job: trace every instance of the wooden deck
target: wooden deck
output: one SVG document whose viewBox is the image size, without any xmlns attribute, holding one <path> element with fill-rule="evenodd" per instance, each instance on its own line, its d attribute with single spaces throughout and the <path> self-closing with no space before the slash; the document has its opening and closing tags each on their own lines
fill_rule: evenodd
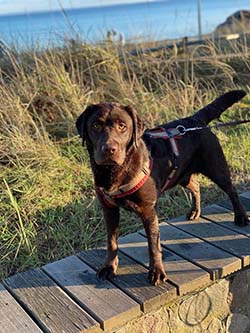
<svg viewBox="0 0 250 333">
<path fill-rule="evenodd" d="M 203 209 L 202 216 L 199 222 L 187 221 L 181 217 L 160 225 L 164 264 L 169 278 L 167 282 L 157 287 L 150 286 L 147 281 L 147 268 L 148 264 L 147 243 L 143 230 L 133 234 L 120 238 L 120 264 L 117 277 L 110 281 L 102 281 L 96 278 L 95 272 L 102 262 L 105 255 L 105 250 L 101 249 L 85 251 L 50 264 L 9 277 L 0 284 L 0 333 L 24 333 L 53 332 L 60 333 L 97 332 L 110 331 L 120 327 L 128 321 L 171 301 L 186 293 L 191 292 L 208 285 L 214 280 L 225 277 L 245 267 L 250 266 L 250 226 L 242 228 L 235 226 L 233 222 L 233 214 L 229 203 L 225 202 L 219 205 L 212 205 Z M 250 191 L 241 195 L 242 201 L 249 214 L 250 208 Z"/>
</svg>

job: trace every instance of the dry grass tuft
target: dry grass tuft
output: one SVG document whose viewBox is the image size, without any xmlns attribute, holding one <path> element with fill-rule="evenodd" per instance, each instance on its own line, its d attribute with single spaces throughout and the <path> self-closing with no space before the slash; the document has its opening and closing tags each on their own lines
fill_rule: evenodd
<svg viewBox="0 0 250 333">
<path fill-rule="evenodd" d="M 103 219 L 94 197 L 93 182 L 86 154 L 76 134 L 74 123 L 77 116 L 90 103 L 106 100 L 133 105 L 150 126 L 188 115 L 209 102 L 221 93 L 236 88 L 242 88 L 249 92 L 249 85 L 250 50 L 247 44 L 216 45 L 210 42 L 190 49 L 184 53 L 182 49 L 176 48 L 132 56 L 126 49 L 121 50 L 115 46 L 88 45 L 80 42 L 69 41 L 64 47 L 50 50 L 18 52 L 14 50 L 7 50 L 0 61 L 0 179 L 0 249 L 1 253 L 0 270 L 0 278 L 32 266 L 39 265 L 104 242 L 105 238 Z M 249 189 L 250 154 L 249 127 L 244 126 L 236 128 L 217 131 L 231 165 L 233 178 L 240 190 Z M 160 216 L 165 218 L 184 213 L 189 204 L 188 197 L 178 188 L 167 193 L 159 201 Z M 224 120 L 249 117 L 249 108 L 250 100 L 248 96 L 244 100 L 222 116 Z M 202 179 L 204 204 L 222 198 L 222 193 L 206 180 Z M 121 228 L 122 234 L 134 231 L 142 226 L 136 217 L 127 219 L 127 213 L 124 213 Z"/>
</svg>

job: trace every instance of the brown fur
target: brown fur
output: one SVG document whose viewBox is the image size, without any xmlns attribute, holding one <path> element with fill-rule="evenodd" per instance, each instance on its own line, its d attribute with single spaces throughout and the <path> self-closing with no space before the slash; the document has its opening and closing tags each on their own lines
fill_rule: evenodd
<svg viewBox="0 0 250 333">
<path fill-rule="evenodd" d="M 150 261 L 148 275 L 150 283 L 155 285 L 166 279 L 166 274 L 163 267 L 157 214 L 155 208 L 157 199 L 165 182 L 173 167 L 174 156 L 169 141 L 151 138 L 145 130 L 144 124 L 133 108 L 115 103 L 102 103 L 89 106 L 79 117 L 76 124 L 79 134 L 86 143 L 96 186 L 101 187 L 108 191 L 115 191 L 122 185 L 127 184 L 139 173 L 144 164 L 148 160 L 149 150 L 154 162 L 153 168 L 149 177 L 142 187 L 132 194 L 120 199 L 115 199 L 116 207 L 108 207 L 102 197 L 98 194 L 102 207 L 107 228 L 107 258 L 97 274 L 102 278 L 109 278 L 116 272 L 118 264 L 118 243 L 119 207 L 123 207 L 134 211 L 142 220 L 147 235 Z M 208 128 L 202 131 L 188 132 L 178 140 L 179 152 L 179 164 L 171 187 L 179 184 L 189 189 L 192 196 L 192 206 L 190 211 L 187 215 L 189 219 L 197 219 L 200 215 L 200 194 L 199 185 L 194 175 L 200 173 L 209 178 L 227 193 L 232 203 L 235 215 L 235 224 L 242 226 L 247 225 L 249 221 L 230 179 L 230 173 L 221 147 L 217 138 Z M 219 117 L 221 113 L 233 104 L 246 95 L 243 91 L 232 91 L 223 95 L 210 104 L 193 115 L 161 126 L 167 129 L 182 125 L 187 128 L 206 125 L 212 120 Z"/>
</svg>

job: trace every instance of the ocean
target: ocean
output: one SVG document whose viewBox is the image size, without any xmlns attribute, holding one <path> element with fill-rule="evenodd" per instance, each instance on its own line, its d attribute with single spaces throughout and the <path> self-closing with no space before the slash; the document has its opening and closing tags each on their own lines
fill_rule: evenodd
<svg viewBox="0 0 250 333">
<path fill-rule="evenodd" d="M 69 9 L 62 11 L 53 11 L 33 13 L 29 12 L 23 14 L 7 15 L 0 15 L 0 40 L 8 45 L 13 43 L 18 46 L 23 47 L 38 45 L 45 47 L 62 43 L 65 37 L 70 38 L 80 36 L 82 40 L 89 42 L 94 42 L 104 40 L 108 31 L 114 30 L 117 36 L 121 36 L 126 40 L 161 40 L 171 38 L 179 38 L 185 36 L 198 36 L 197 0 L 162 0 L 162 1 L 106 6 L 101 6 L 89 8 Z M 201 0 L 201 21 L 203 34 L 210 33 L 231 14 L 240 9 L 250 9 L 250 0 Z"/>
</svg>

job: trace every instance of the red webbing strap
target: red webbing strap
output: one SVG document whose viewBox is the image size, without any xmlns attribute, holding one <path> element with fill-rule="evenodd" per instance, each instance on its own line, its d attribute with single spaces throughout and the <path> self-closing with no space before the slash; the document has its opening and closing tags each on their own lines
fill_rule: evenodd
<svg viewBox="0 0 250 333">
<path fill-rule="evenodd" d="M 96 191 L 102 198 L 104 202 L 108 207 L 113 208 L 117 206 L 114 200 L 117 199 L 125 197 L 132 194 L 141 188 L 145 183 L 148 179 L 151 173 L 153 166 L 153 159 L 150 159 L 149 164 L 148 172 L 145 173 L 144 168 L 142 169 L 144 174 L 143 176 L 136 185 L 131 188 L 129 188 L 129 184 L 125 185 L 127 186 L 125 187 L 129 189 L 124 192 L 116 191 L 115 194 L 111 193 L 107 193 L 103 188 L 99 187 L 96 186 Z"/>
<path fill-rule="evenodd" d="M 113 208 L 117 206 L 110 196 L 106 195 L 104 191 L 99 187 L 96 187 L 95 189 L 96 191 L 101 197 L 106 206 L 111 207 L 109 208 Z"/>
<path fill-rule="evenodd" d="M 128 190 L 125 192 L 117 194 L 111 195 L 111 197 L 115 199 L 116 198 L 121 198 L 132 194 L 138 190 L 142 187 L 149 177 L 151 173 L 153 166 L 153 159 L 150 159 L 149 166 L 149 172 L 145 174 L 143 178 L 132 188 Z"/>
</svg>

